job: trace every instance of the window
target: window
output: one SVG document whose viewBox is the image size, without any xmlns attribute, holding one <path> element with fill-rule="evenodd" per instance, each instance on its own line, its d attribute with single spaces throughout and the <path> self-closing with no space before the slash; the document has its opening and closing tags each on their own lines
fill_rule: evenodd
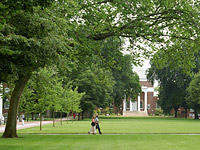
<svg viewBox="0 0 200 150">
<path fill-rule="evenodd" d="M 150 104 L 148 104 L 147 108 L 149 111 L 150 108 Z"/>
<path fill-rule="evenodd" d="M 126 109 L 130 109 L 130 101 L 126 101 Z"/>
<path fill-rule="evenodd" d="M 141 99 L 140 104 L 140 108 L 143 109 L 143 101 Z"/>
</svg>

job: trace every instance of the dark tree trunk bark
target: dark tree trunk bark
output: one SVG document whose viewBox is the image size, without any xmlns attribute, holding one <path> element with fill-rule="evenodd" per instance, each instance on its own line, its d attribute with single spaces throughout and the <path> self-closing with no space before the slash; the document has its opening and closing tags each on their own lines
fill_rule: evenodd
<svg viewBox="0 0 200 150">
<path fill-rule="evenodd" d="M 193 119 L 199 119 L 198 116 L 198 114 L 196 110 L 194 111 L 195 115 L 195 118 Z"/>
<path fill-rule="evenodd" d="M 185 118 L 187 118 L 187 112 L 188 112 L 186 107 L 185 110 Z"/>
<path fill-rule="evenodd" d="M 67 115 L 67 123 L 68 125 L 69 116 L 68 118 L 69 114 L 68 112 Z"/>
<path fill-rule="evenodd" d="M 27 123 L 29 120 L 29 113 L 27 113 Z"/>
<path fill-rule="evenodd" d="M 81 113 L 77 113 L 80 114 L 78 116 L 78 120 L 80 120 L 80 117 Z"/>
<path fill-rule="evenodd" d="M 42 129 L 42 113 L 40 111 L 40 132 Z"/>
<path fill-rule="evenodd" d="M 61 121 L 60 119 L 61 126 L 62 124 L 62 111 L 60 115 Z"/>
<path fill-rule="evenodd" d="M 31 116 L 32 114 L 32 120 L 34 120 L 34 113 L 32 111 Z"/>
<path fill-rule="evenodd" d="M 18 80 L 12 93 L 12 95 L 10 101 L 10 105 L 8 113 L 8 117 L 6 127 L 4 133 L 2 137 L 5 138 L 15 138 L 19 137 L 17 135 L 16 129 L 17 121 L 17 116 L 19 103 L 21 96 L 22 93 L 29 79 L 30 78 L 19 78 L 19 80 Z"/>
<path fill-rule="evenodd" d="M 52 114 L 53 112 L 53 127 L 55 127 L 55 112 L 53 110 Z"/>
<path fill-rule="evenodd" d="M 177 116 L 178 108 L 174 108 L 175 114 L 175 118 L 177 118 Z"/>
<path fill-rule="evenodd" d="M 82 118 L 81 118 L 83 121 L 84 117 L 84 112 L 82 110 Z"/>
</svg>

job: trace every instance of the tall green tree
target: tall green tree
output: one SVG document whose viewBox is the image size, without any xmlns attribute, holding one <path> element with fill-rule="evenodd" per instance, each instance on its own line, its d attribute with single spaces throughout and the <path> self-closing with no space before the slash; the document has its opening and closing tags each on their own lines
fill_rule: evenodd
<svg viewBox="0 0 200 150">
<path fill-rule="evenodd" d="M 134 61 L 132 59 L 130 55 L 124 55 L 122 51 L 125 49 L 123 49 L 124 41 L 119 38 L 106 38 L 108 39 L 101 41 L 102 48 L 101 52 L 100 52 L 102 56 L 102 66 L 111 70 L 113 77 L 115 81 L 116 82 L 114 86 L 113 97 L 115 106 L 117 106 L 118 110 L 119 111 L 122 104 L 122 100 L 126 97 L 126 98 L 130 97 L 133 101 L 135 100 L 137 95 L 141 92 L 141 87 L 139 83 L 139 79 L 138 75 L 134 72 L 133 71 L 133 65 Z"/>
<path fill-rule="evenodd" d="M 56 18 L 52 16 L 50 11 L 48 9 L 38 6 L 37 8 L 33 8 L 32 11 L 20 9 L 15 10 L 15 13 L 11 13 L 9 17 L 6 19 L 6 23 L 3 30 L 0 32 L 4 35 L 0 37 L 1 49 L 0 55 L 1 61 L 0 60 L 1 68 L 0 66 L 1 81 L 14 81 L 15 85 L 10 101 L 10 105 L 6 127 L 3 137 L 17 137 L 16 130 L 16 119 L 19 101 L 24 88 L 32 73 L 32 72 L 37 70 L 41 67 L 52 64 L 55 61 L 59 61 L 59 54 L 68 52 L 67 35 L 60 34 L 65 28 L 66 22 L 59 20 L 59 17 Z M 9 9 L 14 5 L 4 2 L 8 5 Z M 54 11 L 54 9 L 51 10 Z"/>
<path fill-rule="evenodd" d="M 85 112 L 89 112 L 92 114 L 95 107 L 101 107 L 103 108 L 109 105 L 113 100 L 112 95 L 113 91 L 113 87 L 115 83 L 115 82 L 110 71 L 107 71 L 103 68 L 102 68 L 95 64 L 94 64 L 89 67 L 82 68 L 79 75 L 77 77 L 74 81 L 74 85 L 78 86 L 78 91 L 81 92 L 85 92 L 85 94 L 81 100 L 82 117 L 82 119 Z"/>
<path fill-rule="evenodd" d="M 153 61 L 153 63 L 151 63 L 151 68 L 149 68 L 147 72 L 148 72 L 147 77 L 152 83 L 157 79 L 160 85 L 159 94 L 159 99 L 158 103 L 161 107 L 166 115 L 170 113 L 173 108 L 175 112 L 175 117 L 177 117 L 178 108 L 181 106 L 187 106 L 185 105 L 184 105 L 186 101 L 186 97 L 187 93 L 186 90 L 189 85 L 191 78 L 188 74 L 184 73 L 182 69 L 175 69 L 171 67 L 167 64 L 162 68 L 157 68 Z"/>
<path fill-rule="evenodd" d="M 35 111 L 34 108 L 35 98 L 34 100 L 35 92 L 34 94 L 33 84 L 31 80 L 30 81 L 28 85 L 27 83 L 27 86 L 25 88 L 20 101 L 19 106 L 19 112 L 23 112 L 26 116 L 27 118 L 27 122 L 29 118 L 29 116 L 32 112 L 32 115 Z"/>
<path fill-rule="evenodd" d="M 195 115 L 195 119 L 198 119 L 198 114 L 200 111 L 200 73 L 198 73 L 194 75 L 194 77 L 189 86 L 187 89 L 188 93 L 187 101 L 189 105 L 193 110 L 194 108 Z"/>
</svg>

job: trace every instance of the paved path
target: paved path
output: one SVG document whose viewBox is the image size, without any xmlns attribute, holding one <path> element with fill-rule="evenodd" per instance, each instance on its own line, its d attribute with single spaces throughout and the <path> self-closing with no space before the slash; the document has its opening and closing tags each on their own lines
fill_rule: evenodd
<svg viewBox="0 0 200 150">
<path fill-rule="evenodd" d="M 32 122 L 24 122 L 24 125 L 21 125 L 21 122 L 18 122 L 17 125 L 17 130 L 21 129 L 28 128 L 36 126 L 39 126 L 40 125 L 40 121 L 36 121 Z M 42 121 L 42 125 L 51 124 L 54 122 L 52 121 Z M 0 125 L 0 133 L 3 133 L 5 129 L 5 125 Z M 57 119 L 56 118 L 55 122 L 59 122 L 61 120 Z M 63 120 L 68 120 L 65 118 L 63 118 Z M 69 120 L 71 119 L 70 117 Z"/>
</svg>

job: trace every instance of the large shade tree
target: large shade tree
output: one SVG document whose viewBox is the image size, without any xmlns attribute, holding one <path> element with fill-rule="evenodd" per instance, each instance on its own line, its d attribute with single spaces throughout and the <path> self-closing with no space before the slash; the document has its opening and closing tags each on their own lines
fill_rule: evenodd
<svg viewBox="0 0 200 150">
<path fill-rule="evenodd" d="M 198 114 L 200 111 L 200 73 L 199 73 L 195 75 L 194 76 L 194 77 L 189 86 L 187 89 L 188 93 L 187 101 L 189 105 L 194 111 L 195 115 L 195 119 L 198 119 Z"/>
<path fill-rule="evenodd" d="M 118 38 L 107 38 L 101 42 L 102 48 L 101 53 L 103 61 L 103 67 L 108 68 L 111 70 L 113 77 L 115 81 L 116 82 L 114 86 L 113 97 L 114 101 L 113 102 L 117 109 L 117 111 L 119 111 L 122 104 L 122 99 L 126 97 L 126 98 L 130 98 L 134 101 L 135 100 L 137 95 L 141 92 L 141 87 L 139 83 L 139 78 L 137 74 L 133 72 L 133 65 L 134 61 L 132 61 L 131 57 L 132 56 L 127 54 L 123 54 L 123 46 L 125 43 L 122 39 Z"/>
<path fill-rule="evenodd" d="M 60 55 L 64 55 L 71 56 L 67 53 L 71 46 L 81 45 L 87 53 L 94 40 L 101 40 L 111 36 L 118 36 L 130 38 L 130 47 L 133 48 L 136 46 L 138 41 L 145 43 L 154 48 L 154 43 L 165 43 L 162 49 L 170 48 L 172 53 L 178 57 L 177 52 L 172 50 L 174 46 L 179 46 L 181 42 L 184 38 L 184 42 L 195 40 L 198 35 L 199 20 L 199 9 L 198 1 L 189 0 L 177 0 L 171 1 L 167 0 L 159 1 L 143 0 L 139 1 L 125 0 L 86 0 L 82 1 L 72 0 L 49 1 L 51 0 L 40 1 L 36 0 L 31 2 L 16 0 L 10 1 L 2 0 L 2 4 L 7 7 L 1 7 L 6 13 L 2 15 L 5 20 L 5 24 L 2 31 L 1 29 L 0 46 L 0 80 L 5 82 L 12 79 L 15 83 L 15 87 L 12 94 L 10 102 L 10 106 L 6 128 L 3 137 L 17 137 L 16 130 L 16 118 L 17 110 L 21 94 L 32 72 L 39 68 L 57 61 Z M 145 54 L 147 57 L 152 51 L 138 45 L 138 49 L 131 52 L 134 59 Z M 190 55 L 181 55 L 181 57 L 185 57 L 184 61 L 190 60 Z M 193 53 L 193 51 L 188 51 L 187 54 Z M 183 53 L 180 48 L 179 53 Z"/>
<path fill-rule="evenodd" d="M 157 68 L 153 61 L 151 63 L 151 68 L 149 68 L 147 72 L 148 72 L 147 77 L 152 83 L 156 80 L 158 80 L 160 88 L 159 91 L 159 99 L 158 103 L 164 111 L 165 114 L 169 114 L 173 108 L 175 112 L 175 117 L 177 117 L 177 112 L 179 107 L 184 105 L 186 101 L 186 94 L 187 94 L 186 90 L 191 80 L 191 78 L 188 74 L 184 73 L 181 69 L 177 69 L 169 68 L 171 67 L 167 64 L 162 68 Z"/>
<path fill-rule="evenodd" d="M 163 67 L 161 68 L 157 65 L 155 64 L 157 64 L 159 60 L 158 59 L 163 56 L 163 53 L 159 52 L 156 53 L 151 61 L 151 68 L 148 69 L 147 74 L 147 78 L 153 83 L 156 79 L 160 83 L 159 96 L 159 100 L 158 102 L 161 107 L 167 115 L 173 108 L 175 111 L 175 117 L 177 117 L 177 113 L 178 109 L 180 106 L 185 108 L 185 117 L 187 117 L 187 109 L 189 108 L 186 96 L 187 94 L 187 89 L 193 77 L 193 74 L 196 74 L 199 70 L 199 58 L 200 54 L 197 47 L 197 51 L 196 49 L 193 50 L 198 52 L 194 52 L 194 65 L 190 68 L 189 72 L 185 72 L 184 67 L 185 66 L 181 67 L 177 65 L 172 65 L 168 59 L 168 62 L 163 63 Z M 197 42 L 195 47 L 192 48 L 196 48 L 198 44 L 198 42 Z M 179 60 L 182 61 L 183 58 Z M 155 56 L 159 56 L 158 58 Z"/>
</svg>

